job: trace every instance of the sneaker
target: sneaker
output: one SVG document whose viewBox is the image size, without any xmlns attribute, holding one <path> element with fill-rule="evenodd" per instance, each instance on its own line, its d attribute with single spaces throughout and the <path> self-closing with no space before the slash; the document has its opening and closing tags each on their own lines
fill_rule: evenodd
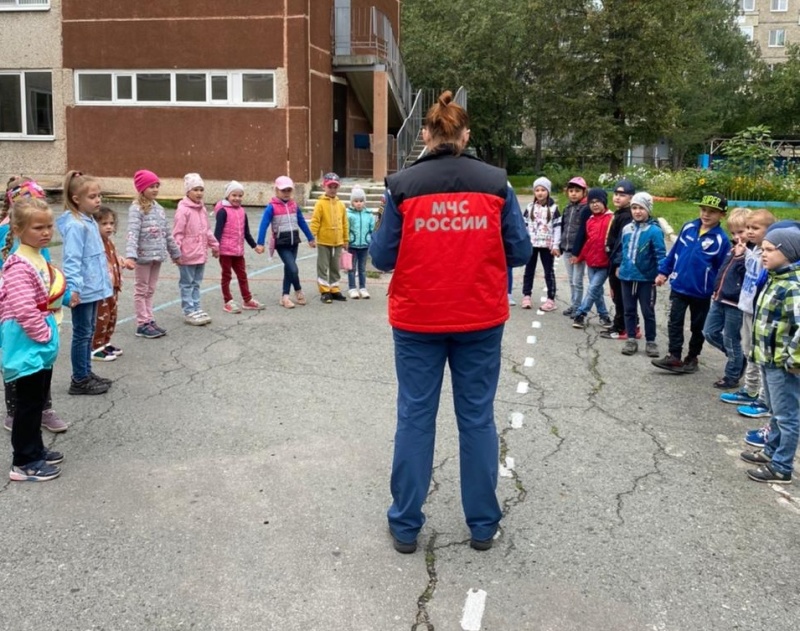
<svg viewBox="0 0 800 631">
<path fill-rule="evenodd" d="M 623 341 L 628 339 L 627 333 L 624 331 L 619 331 L 612 329 L 608 329 L 603 331 L 598 335 L 601 337 L 607 339 L 621 340 Z"/>
<path fill-rule="evenodd" d="M 513 294 L 508 294 L 508 302 L 509 306 L 516 306 L 517 304 L 515 300 L 512 295 Z"/>
<path fill-rule="evenodd" d="M 333 301 L 330 292 L 325 292 L 320 295 L 321 302 L 325 304 L 331 304 Z"/>
<path fill-rule="evenodd" d="M 330 296 L 333 301 L 342 301 L 342 302 L 347 300 L 347 298 L 344 294 L 339 291 L 333 291 L 335 292 L 330 292 Z"/>
<path fill-rule="evenodd" d="M 759 448 L 763 448 L 766 444 L 770 429 L 769 425 L 756 429 L 750 430 L 745 434 L 744 442 L 749 445 Z"/>
<path fill-rule="evenodd" d="M 184 315 L 184 319 L 185 323 L 194 326 L 201 326 L 206 323 L 202 319 L 200 311 L 196 311 Z"/>
<path fill-rule="evenodd" d="M 308 303 L 304 294 L 301 290 L 297 290 L 295 294 L 295 300 L 296 304 L 301 305 L 305 305 Z"/>
<path fill-rule="evenodd" d="M 232 300 L 228 300 L 223 306 L 223 310 L 228 313 L 235 314 L 241 313 L 242 309 Z"/>
<path fill-rule="evenodd" d="M 153 320 L 152 319 L 149 323 L 155 330 L 159 331 L 162 335 L 166 335 L 167 331 L 167 330 L 161 327 Z"/>
<path fill-rule="evenodd" d="M 492 548 L 493 544 L 493 537 L 486 540 L 478 540 L 474 538 L 470 540 L 470 547 L 475 550 L 480 551 L 486 551 Z"/>
<path fill-rule="evenodd" d="M 739 384 L 739 379 L 731 380 L 726 377 L 722 377 L 722 378 L 713 383 L 713 387 L 718 389 L 729 390 L 736 388 Z"/>
<path fill-rule="evenodd" d="M 138 327 L 137 327 L 135 335 L 139 337 L 142 337 L 150 339 L 160 338 L 165 334 L 155 328 L 149 323 Z"/>
<path fill-rule="evenodd" d="M 295 305 L 290 298 L 289 295 L 283 294 L 279 302 L 280 306 L 285 307 L 283 308 L 291 309 L 295 307 Z"/>
<path fill-rule="evenodd" d="M 638 342 L 634 339 L 635 340 L 627 339 L 621 351 L 622 355 L 630 356 L 636 354 L 638 351 Z"/>
<path fill-rule="evenodd" d="M 12 466 L 9 475 L 10 481 L 23 481 L 36 482 L 52 480 L 60 475 L 61 471 L 57 466 L 51 465 L 44 460 L 40 460 L 21 466 Z"/>
<path fill-rule="evenodd" d="M 68 426 L 57 414 L 52 408 L 43 410 L 41 426 L 53 433 L 61 433 L 67 430 Z"/>
<path fill-rule="evenodd" d="M 113 380 L 108 378 L 101 377 L 94 373 L 90 371 L 89 376 L 89 377 L 98 382 L 103 384 L 110 385 L 113 383 Z"/>
<path fill-rule="evenodd" d="M 54 465 L 63 462 L 64 458 L 63 454 L 61 452 L 45 450 L 44 458 L 45 462 L 49 465 Z"/>
<path fill-rule="evenodd" d="M 748 405 L 756 403 L 758 401 L 758 397 L 749 395 L 746 390 L 743 388 L 734 392 L 730 392 L 722 393 L 719 398 L 721 402 L 729 404 L 742 405 Z"/>
<path fill-rule="evenodd" d="M 71 380 L 68 392 L 71 395 L 97 395 L 106 393 L 110 389 L 110 384 L 105 384 L 95 380 L 88 376 L 85 380 L 79 381 Z"/>
<path fill-rule="evenodd" d="M 526 309 L 530 309 L 532 308 L 531 297 L 529 296 L 524 296 L 522 300 L 521 308 Z"/>
<path fill-rule="evenodd" d="M 359 291 L 359 292 L 361 299 L 370 299 L 371 297 L 367 289 L 362 287 Z"/>
<path fill-rule="evenodd" d="M 683 362 L 683 372 L 687 374 L 691 374 L 696 373 L 699 367 L 698 358 L 696 357 L 691 357 L 687 356 Z"/>
<path fill-rule="evenodd" d="M 549 312 L 553 311 L 557 309 L 555 302 L 551 299 L 547 299 L 541 306 L 540 309 L 545 312 Z"/>
<path fill-rule="evenodd" d="M 747 474 L 749 478 L 757 482 L 783 484 L 790 484 L 792 480 L 792 473 L 786 473 L 786 474 L 775 471 L 771 464 L 766 464 L 768 465 L 761 466 L 754 470 L 748 470 Z"/>
<path fill-rule="evenodd" d="M 612 327 L 613 323 L 612 319 L 607 315 L 603 316 L 600 316 L 599 320 L 599 324 L 601 328 L 603 328 L 607 329 Z"/>
<path fill-rule="evenodd" d="M 402 554 L 411 554 L 415 552 L 417 548 L 417 542 L 415 539 L 413 542 L 407 543 L 399 541 L 390 531 L 392 538 L 393 542 L 393 546 L 396 551 Z"/>
<path fill-rule="evenodd" d="M 575 309 L 571 306 L 566 309 L 562 311 L 562 315 L 570 317 L 574 315 Z"/>
<path fill-rule="evenodd" d="M 212 320 L 209 314 L 202 310 L 200 310 L 196 313 L 198 313 L 197 317 L 201 322 L 201 324 L 205 325 L 209 324 L 213 321 Z"/>
<path fill-rule="evenodd" d="M 101 361 L 105 362 L 108 361 L 112 361 L 116 360 L 116 355 L 110 352 L 104 347 L 96 350 L 92 352 L 91 356 L 92 360 Z"/>
<path fill-rule="evenodd" d="M 108 344 L 105 348 L 106 351 L 112 353 L 118 357 L 123 355 L 123 350 L 110 344 Z"/>
<path fill-rule="evenodd" d="M 12 431 L 13 423 L 13 416 L 7 415 L 5 418 L 3 426 L 8 431 Z"/>
<path fill-rule="evenodd" d="M 635 332 L 635 339 L 639 340 L 642 339 L 642 332 L 640 327 L 638 326 L 637 325 Z"/>
<path fill-rule="evenodd" d="M 759 465 L 766 464 L 771 462 L 771 457 L 765 454 L 764 450 L 758 450 L 753 452 L 749 451 L 744 451 L 740 453 L 740 459 L 748 463 L 753 464 Z"/>
<path fill-rule="evenodd" d="M 257 300 L 254 297 L 249 300 L 242 303 L 242 309 L 247 310 L 261 310 L 265 309 L 265 305 L 261 303 Z"/>
<path fill-rule="evenodd" d="M 668 354 L 663 357 L 664 358 L 652 360 L 651 364 L 656 367 L 662 369 L 675 373 L 683 373 L 683 363 L 679 358 L 669 354 Z"/>
<path fill-rule="evenodd" d="M 350 299 L 360 299 L 360 295 L 358 290 L 354 288 L 349 290 L 348 294 Z"/>
<path fill-rule="evenodd" d="M 741 415 L 750 418 L 767 418 L 771 416 L 770 408 L 760 401 L 757 401 L 751 405 L 745 405 L 737 407 L 737 412 Z"/>
<path fill-rule="evenodd" d="M 578 329 L 584 329 L 586 324 L 585 321 L 585 315 L 580 314 L 573 317 L 572 327 Z"/>
<path fill-rule="evenodd" d="M 645 353 L 648 357 L 655 358 L 659 357 L 660 355 L 657 343 L 653 342 L 646 342 Z"/>
</svg>

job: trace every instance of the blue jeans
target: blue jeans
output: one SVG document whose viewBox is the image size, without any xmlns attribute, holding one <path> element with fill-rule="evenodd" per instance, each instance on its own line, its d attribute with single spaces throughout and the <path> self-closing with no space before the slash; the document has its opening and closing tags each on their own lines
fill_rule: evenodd
<svg viewBox="0 0 800 631">
<path fill-rule="evenodd" d="M 462 507 L 473 539 L 484 540 L 492 538 L 497 530 L 502 514 L 496 495 L 499 449 L 493 407 L 499 377 L 501 341 L 504 327 L 500 325 L 486 330 L 462 333 L 413 333 L 393 328 L 396 372 L 398 381 L 397 422 L 391 480 L 392 504 L 388 512 L 389 529 L 399 541 L 407 543 L 415 541 L 425 519 L 422 507 L 428 495 L 432 472 L 437 416 L 445 364 L 449 364 L 459 439 L 459 458 Z"/>
<path fill-rule="evenodd" d="M 770 421 L 770 431 L 764 449 L 765 454 L 771 457 L 773 468 L 778 472 L 784 474 L 793 473 L 793 462 L 798 446 L 798 436 L 800 428 L 800 374 L 792 374 L 780 368 L 763 367 L 762 374 L 764 380 L 767 403 L 772 413 Z"/>
<path fill-rule="evenodd" d="M 73 333 L 71 347 L 72 378 L 76 381 L 83 381 L 88 377 L 91 371 L 91 355 L 92 351 L 91 344 L 94 335 L 98 305 L 100 300 L 88 303 L 81 303 L 72 308 L 72 321 Z"/>
<path fill-rule="evenodd" d="M 593 305 L 595 306 L 599 316 L 608 318 L 609 314 L 604 300 L 603 287 L 608 275 L 608 267 L 596 267 L 586 266 L 589 283 L 589 287 L 579 307 L 573 315 L 585 315 L 589 313 Z"/>
<path fill-rule="evenodd" d="M 179 271 L 180 275 L 179 284 L 181 304 L 184 315 L 190 314 L 200 310 L 200 285 L 203 280 L 205 264 L 196 264 L 192 265 L 179 265 Z"/>
<path fill-rule="evenodd" d="M 358 275 L 358 288 L 363 290 L 366 286 L 366 264 L 368 253 L 368 248 L 354 248 L 352 247 L 347 250 L 353 255 L 353 268 L 348 273 L 348 285 L 349 289 L 356 289 L 356 271 Z"/>
<path fill-rule="evenodd" d="M 586 266 L 585 262 L 571 263 L 570 260 L 572 254 L 566 251 L 561 257 L 564 264 L 565 270 L 570 286 L 570 307 L 575 311 L 579 308 L 584 296 L 584 278 L 586 271 Z"/>
<path fill-rule="evenodd" d="M 713 300 L 708 311 L 703 329 L 703 334 L 705 338 L 711 345 L 724 353 L 727 358 L 724 374 L 729 381 L 738 382 L 741 376 L 744 359 L 741 343 L 741 330 L 743 318 L 743 312 L 736 307 Z"/>
<path fill-rule="evenodd" d="M 279 247 L 275 249 L 284 265 L 284 273 L 282 289 L 282 295 L 288 295 L 293 285 L 295 290 L 300 292 L 301 288 L 299 277 L 299 271 L 296 260 L 298 249 L 298 244 L 296 243 L 287 247 Z"/>
</svg>

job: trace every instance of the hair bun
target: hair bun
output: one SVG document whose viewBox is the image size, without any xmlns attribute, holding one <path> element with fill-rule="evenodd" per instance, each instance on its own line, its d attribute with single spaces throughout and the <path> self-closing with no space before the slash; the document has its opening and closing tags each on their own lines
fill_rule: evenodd
<svg viewBox="0 0 800 631">
<path fill-rule="evenodd" d="M 445 107 L 450 104 L 453 100 L 453 95 L 451 91 L 447 90 L 440 95 L 438 99 L 439 106 Z"/>
</svg>

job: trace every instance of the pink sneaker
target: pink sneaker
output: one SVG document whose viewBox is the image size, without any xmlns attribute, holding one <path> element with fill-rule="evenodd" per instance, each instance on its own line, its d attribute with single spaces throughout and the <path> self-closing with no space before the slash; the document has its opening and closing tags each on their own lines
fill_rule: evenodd
<svg viewBox="0 0 800 631">
<path fill-rule="evenodd" d="M 540 309 L 545 312 L 548 312 L 553 311 L 557 309 L 557 307 L 553 300 L 549 299 L 548 299 L 541 305 Z"/>
<path fill-rule="evenodd" d="M 521 308 L 526 309 L 530 309 L 532 308 L 531 297 L 529 296 L 524 296 L 522 301 Z"/>
<path fill-rule="evenodd" d="M 247 310 L 261 310 L 265 309 L 265 305 L 264 305 L 252 297 L 251 299 L 242 303 L 242 309 Z"/>
<path fill-rule="evenodd" d="M 59 417 L 55 411 L 51 408 L 43 411 L 42 416 L 42 426 L 53 433 L 59 433 L 64 432 L 68 429 L 68 425 Z"/>
</svg>

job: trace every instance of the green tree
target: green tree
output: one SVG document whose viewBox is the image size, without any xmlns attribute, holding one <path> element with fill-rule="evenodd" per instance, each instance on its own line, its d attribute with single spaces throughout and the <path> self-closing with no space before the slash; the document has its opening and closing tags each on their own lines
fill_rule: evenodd
<svg viewBox="0 0 800 631">
<path fill-rule="evenodd" d="M 752 115 L 752 123 L 763 123 L 772 129 L 775 136 L 795 135 L 800 133 L 800 78 L 800 46 L 795 44 L 788 47 L 788 61 L 770 68 L 762 64 L 753 82 Z"/>
</svg>

